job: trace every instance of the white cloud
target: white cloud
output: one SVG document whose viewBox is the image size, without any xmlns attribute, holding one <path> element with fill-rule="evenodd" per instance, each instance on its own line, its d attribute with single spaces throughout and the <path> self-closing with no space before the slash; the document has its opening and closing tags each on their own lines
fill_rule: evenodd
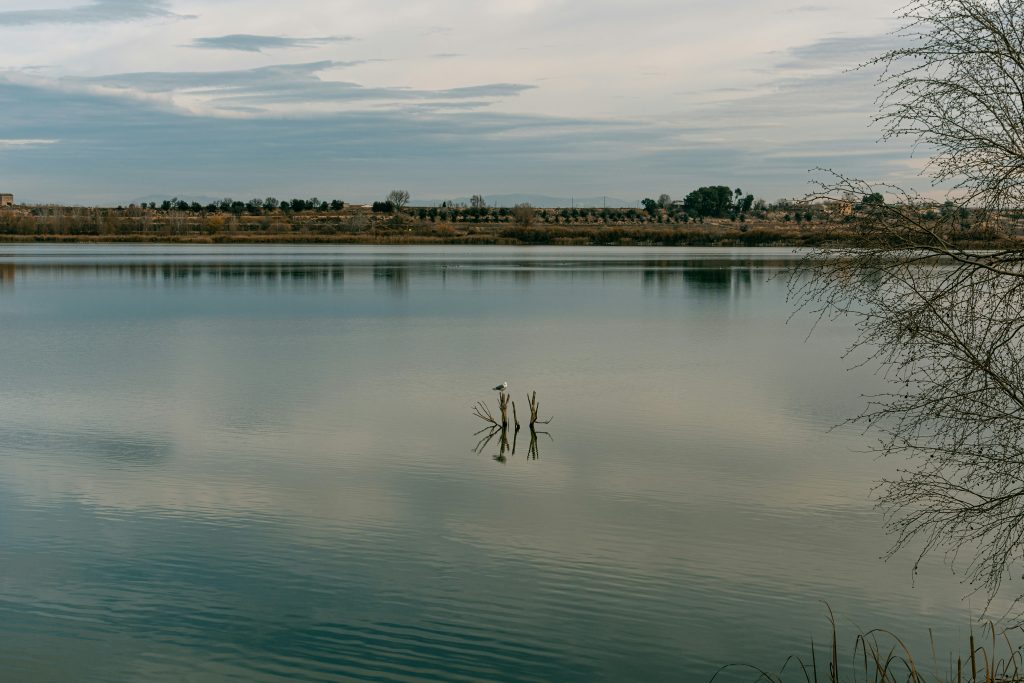
<svg viewBox="0 0 1024 683">
<path fill-rule="evenodd" d="M 721 180 L 759 188 L 768 197 L 801 194 L 807 166 L 825 165 L 858 149 L 862 169 L 882 154 L 872 175 L 881 175 L 894 154 L 874 148 L 875 135 L 868 128 L 874 97 L 872 79 L 843 71 L 886 47 L 893 1 L 736 0 L 726 3 L 691 0 L 534 0 L 480 3 L 476 0 L 347 0 L 294 0 L 285 6 L 275 0 L 64 1 L 65 8 L 41 9 L 26 0 L 6 13 L 20 25 L 0 24 L 0 61 L 10 69 L 5 80 L 69 95 L 93 94 L 111 99 L 111 130 L 121 116 L 135 121 L 146 109 L 195 118 L 272 119 L 276 135 L 288 119 L 305 143 L 320 130 L 338 134 L 331 115 L 384 112 L 417 121 L 419 117 L 444 118 L 445 136 L 472 150 L 474 140 L 493 153 L 492 191 L 525 191 L 541 167 L 567 186 L 543 189 L 559 194 L 641 194 L 651 178 L 623 172 L 632 163 L 665 173 L 664 185 L 672 188 L 709 173 L 697 164 L 714 163 Z M 0 109 L 0 135 L 11 138 L 65 139 L 77 123 L 60 112 L 48 112 L 38 121 L 18 121 Z M 365 139 L 388 139 L 396 121 L 389 116 L 358 126 L 359 139 L 324 139 L 324 148 L 361 148 Z M 551 140 L 561 120 L 569 131 L 586 130 L 543 152 L 513 142 L 543 129 Z M 55 22 L 51 11 L 84 19 L 109 18 L 101 32 Z M 570 186 L 580 174 L 566 153 L 605 163 L 587 169 L 588 188 Z M 518 121 L 515 125 L 466 125 L 473 110 Z M 404 172 L 417 160 L 394 157 L 394 170 Z M 235 151 L 214 140 L 226 159 Z M 172 16 L 195 16 L 191 21 L 167 21 Z M 812 164 L 812 153 L 833 150 Z M 115 21 L 115 9 L 134 21 Z M 406 149 L 423 149 L 418 137 Z"/>
<path fill-rule="evenodd" d="M 60 140 L 52 139 L 0 139 L 0 148 L 11 147 L 26 147 L 57 144 Z"/>
</svg>

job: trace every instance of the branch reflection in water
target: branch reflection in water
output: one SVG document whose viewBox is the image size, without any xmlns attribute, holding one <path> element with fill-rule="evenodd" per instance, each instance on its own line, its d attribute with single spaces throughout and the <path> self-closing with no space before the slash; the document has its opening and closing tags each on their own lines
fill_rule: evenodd
<svg viewBox="0 0 1024 683">
<path fill-rule="evenodd" d="M 473 435 L 480 439 L 472 451 L 478 455 L 483 454 L 497 438 L 498 452 L 492 456 L 495 461 L 504 464 L 517 453 L 518 437 L 521 428 L 516 407 L 509 394 L 502 389 L 498 398 L 498 418 L 482 400 L 471 408 L 474 415 L 488 424 Z M 527 460 L 540 460 L 538 437 L 542 435 L 554 441 L 553 437 L 549 432 L 537 429 L 537 425 L 549 425 L 553 419 L 541 420 L 539 416 L 540 404 L 535 391 L 527 395 L 530 414 L 529 428 L 530 438 Z M 513 419 L 511 423 L 508 418 L 508 408 L 511 407 Z M 510 443 L 509 434 L 510 430 L 512 434 Z"/>
<path fill-rule="evenodd" d="M 844 229 L 858 229 L 861 243 L 854 247 L 830 248 L 809 253 L 790 279 L 790 298 L 820 320 L 850 319 L 859 334 L 846 353 L 854 367 L 868 366 L 889 382 L 889 389 L 867 396 L 863 412 L 848 421 L 878 438 L 868 449 L 895 462 L 896 471 L 881 477 L 876 493 L 894 539 L 889 558 L 906 548 L 917 554 L 914 572 L 926 555 L 941 555 L 973 591 L 981 591 L 988 607 L 1005 587 L 1019 619 L 1024 619 L 1024 592 L 1005 583 L 1024 575 L 1024 316 L 1024 261 L 1019 247 L 981 252 L 962 240 L 963 227 L 959 212 L 927 209 L 928 200 L 890 189 L 887 202 L 865 202 L 843 221 Z M 859 189 L 859 196 L 872 196 L 874 186 L 838 176 L 833 185 L 822 185 L 836 196 Z M 1002 215 L 980 216 L 991 225 L 1001 225 Z"/>
</svg>

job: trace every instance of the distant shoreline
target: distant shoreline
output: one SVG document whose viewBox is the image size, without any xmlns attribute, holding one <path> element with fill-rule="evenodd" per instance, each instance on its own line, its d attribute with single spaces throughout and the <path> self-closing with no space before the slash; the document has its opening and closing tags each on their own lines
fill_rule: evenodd
<svg viewBox="0 0 1024 683">
<path fill-rule="evenodd" d="M 837 214 L 824 205 L 788 206 L 744 214 L 697 218 L 673 209 L 546 209 L 444 208 L 409 207 L 401 210 L 348 206 L 339 202 L 333 211 L 322 206 L 317 210 L 247 209 L 239 202 L 226 210 L 196 207 L 185 209 L 142 207 L 95 208 L 42 206 L 17 206 L 0 209 L 0 244 L 25 243 L 274 244 L 402 245 L 690 247 L 767 247 L 808 248 L 836 245 L 853 246 L 860 237 L 849 213 Z M 993 242 L 992 234 L 967 230 L 961 236 L 964 247 L 991 248 L 1020 244 L 1017 237 Z"/>
<path fill-rule="evenodd" d="M 279 233 L 256 234 L 242 233 L 157 235 L 140 233 L 112 235 L 56 234 L 0 235 L 0 244 L 193 244 L 200 245 L 223 244 L 253 245 L 264 244 L 411 245 L 520 246 L 555 246 L 680 247 L 807 247 L 822 244 L 824 235 L 804 234 L 796 235 L 783 231 L 756 231 L 751 234 L 738 231 L 660 231 L 650 234 L 616 231 L 612 234 L 565 234 L 565 231 L 539 229 L 523 239 L 495 233 L 481 232 L 459 236 L 441 236 L 418 234 L 349 234 L 343 233 L 327 234 Z"/>
<path fill-rule="evenodd" d="M 459 236 L 441 236 L 418 234 L 351 234 L 267 233 L 175 234 L 171 235 L 138 233 L 110 235 L 54 234 L 13 235 L 0 233 L 0 245 L 81 244 L 274 245 L 301 244 L 312 245 L 392 245 L 506 246 L 635 247 L 682 247 L 807 248 L 833 246 L 852 246 L 856 244 L 856 236 L 822 229 L 801 231 L 758 228 L 743 232 L 739 230 L 706 230 L 684 229 L 638 231 L 601 228 L 584 232 L 540 228 L 521 236 L 482 232 Z M 962 246 L 969 248 L 1004 248 L 1020 244 L 1019 240 L 1004 241 L 974 241 Z"/>
</svg>

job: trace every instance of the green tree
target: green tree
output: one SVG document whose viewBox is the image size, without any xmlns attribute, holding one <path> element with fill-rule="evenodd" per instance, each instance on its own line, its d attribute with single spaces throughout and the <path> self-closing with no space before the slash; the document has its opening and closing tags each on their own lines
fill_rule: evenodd
<svg viewBox="0 0 1024 683">
<path fill-rule="evenodd" d="M 690 215 L 700 218 L 709 217 L 722 217 L 730 213 L 733 207 L 733 192 L 728 186 L 710 186 L 697 189 L 688 194 L 683 202 L 684 211 Z"/>
</svg>

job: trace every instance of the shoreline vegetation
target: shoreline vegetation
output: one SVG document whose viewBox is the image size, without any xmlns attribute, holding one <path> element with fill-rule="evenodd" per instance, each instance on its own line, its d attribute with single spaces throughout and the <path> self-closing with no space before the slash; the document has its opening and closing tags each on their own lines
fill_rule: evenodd
<svg viewBox="0 0 1024 683">
<path fill-rule="evenodd" d="M 525 204 L 512 207 L 487 207 L 481 199 L 471 205 L 405 206 L 389 200 L 366 206 L 314 199 L 279 202 L 272 198 L 244 202 L 227 199 L 204 206 L 179 200 L 114 208 L 16 205 L 0 209 L 0 243 L 33 242 L 250 244 L 269 243 L 348 244 L 395 244 L 609 246 L 817 247 L 855 244 L 860 237 L 857 217 L 872 208 L 872 202 L 885 201 L 878 195 L 824 203 L 808 203 L 782 200 L 771 205 L 723 186 L 701 188 L 675 203 L 665 194 L 658 200 L 646 199 L 637 208 L 535 208 Z M 979 248 L 1007 247 L 1021 242 L 1020 216 L 1006 216 L 998 227 L 951 203 L 921 207 L 924 212 L 958 211 L 958 244 Z"/>
<path fill-rule="evenodd" d="M 930 646 L 926 651 L 912 650 L 900 636 L 886 629 L 860 630 L 852 640 L 847 651 L 841 643 L 835 613 L 827 606 L 831 632 L 823 647 L 811 640 L 808 654 L 787 656 L 779 670 L 771 671 L 743 663 L 724 666 L 712 678 L 710 683 L 714 683 L 725 673 L 750 673 L 752 683 L 981 683 L 1024 683 L 1024 645 L 1019 645 L 1024 626 L 999 627 L 994 622 L 979 622 L 973 625 L 965 643 L 966 650 L 947 652 L 943 657 L 937 650 L 933 631 L 929 629 Z"/>
<path fill-rule="evenodd" d="M 844 651 L 838 632 L 836 618 L 829 607 L 830 637 L 821 649 L 812 639 L 808 654 L 788 656 L 779 670 L 772 671 L 746 664 L 732 664 L 724 666 L 710 680 L 714 683 L 726 672 L 748 672 L 752 683 L 932 683 L 1024 683 L 1024 646 L 1018 645 L 1024 626 L 1001 627 L 992 622 L 978 622 L 966 638 L 966 651 L 946 653 L 943 658 L 938 654 L 933 635 L 929 629 L 930 649 L 913 651 L 900 636 L 886 629 L 874 629 L 860 632 L 851 640 L 849 649 Z"/>
</svg>

